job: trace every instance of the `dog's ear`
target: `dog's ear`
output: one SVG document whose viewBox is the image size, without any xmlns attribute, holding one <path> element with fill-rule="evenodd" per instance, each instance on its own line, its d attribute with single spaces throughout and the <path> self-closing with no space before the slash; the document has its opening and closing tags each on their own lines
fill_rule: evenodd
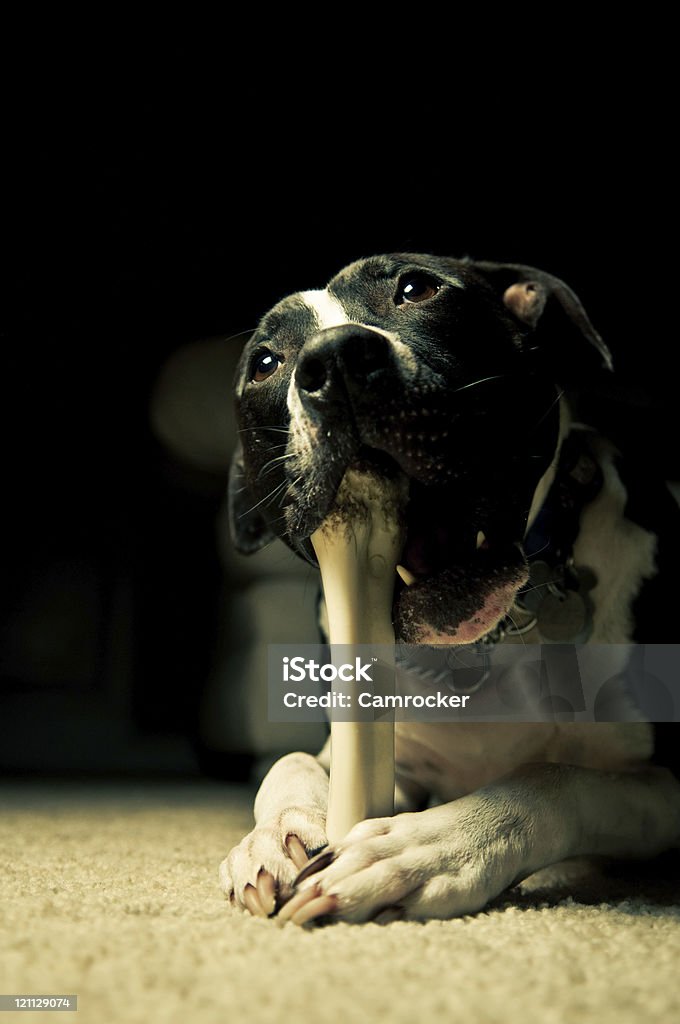
<svg viewBox="0 0 680 1024">
<path fill-rule="evenodd" d="M 247 485 L 245 476 L 242 445 L 239 443 L 231 462 L 228 485 L 228 512 L 230 533 L 233 545 L 240 554 L 253 554 L 275 537 L 255 505 L 255 501 Z"/>
<path fill-rule="evenodd" d="M 561 279 L 529 266 L 470 261 L 467 266 L 486 280 L 502 299 L 505 306 L 520 323 L 531 331 L 531 348 L 554 369 L 566 377 L 578 379 L 599 369 L 613 370 L 611 352 L 591 323 L 579 298 Z"/>
</svg>

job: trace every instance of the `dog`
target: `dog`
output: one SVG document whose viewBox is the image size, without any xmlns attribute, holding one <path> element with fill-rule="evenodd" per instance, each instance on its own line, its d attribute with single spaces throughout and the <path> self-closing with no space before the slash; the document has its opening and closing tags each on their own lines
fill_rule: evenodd
<svg viewBox="0 0 680 1024">
<path fill-rule="evenodd" d="M 666 537 L 679 535 L 677 509 L 668 492 L 658 486 L 644 513 L 634 491 L 636 473 L 604 434 L 580 422 L 579 394 L 586 382 L 612 373 L 612 357 L 575 294 L 562 280 L 532 267 L 414 254 L 395 254 L 361 259 L 339 272 L 324 289 L 291 294 L 267 313 L 245 347 L 235 381 L 241 441 L 232 462 L 229 487 L 231 532 L 237 550 L 251 554 L 277 535 L 304 559 L 316 562 L 310 536 L 326 517 L 348 467 L 408 478 L 407 532 L 394 596 L 393 617 L 397 643 L 435 645 L 486 642 L 507 628 L 529 643 L 550 639 L 614 645 L 673 640 L 674 622 L 662 586 L 677 571 L 664 556 Z M 396 723 L 395 816 L 360 821 L 334 849 L 328 849 L 325 828 L 330 744 L 317 756 L 292 752 L 276 762 L 262 782 L 254 803 L 255 828 L 231 851 L 220 867 L 221 884 L 232 904 L 256 914 L 296 922 L 448 918 L 479 911 L 500 893 L 541 869 L 581 855 L 647 859 L 680 844 L 680 782 L 669 768 L 653 762 L 654 726 L 643 720 L 583 723 L 553 721 L 524 723 Z M 567 624 L 540 604 L 546 590 L 576 610 Z"/>
</svg>

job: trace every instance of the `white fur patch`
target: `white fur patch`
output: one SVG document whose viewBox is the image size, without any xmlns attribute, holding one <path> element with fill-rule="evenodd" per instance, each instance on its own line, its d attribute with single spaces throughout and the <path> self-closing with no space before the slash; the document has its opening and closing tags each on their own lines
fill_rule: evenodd
<svg viewBox="0 0 680 1024">
<path fill-rule="evenodd" d="M 287 395 L 287 406 L 292 421 L 299 418 L 302 411 L 301 404 L 295 380 L 295 371 L 293 371 L 289 384 Z"/>
<path fill-rule="evenodd" d="M 306 291 L 301 293 L 301 297 L 305 303 L 315 314 L 319 330 L 344 325 L 352 322 L 348 317 L 346 312 L 340 301 L 329 293 L 327 289 Z"/>
<path fill-rule="evenodd" d="M 656 572 L 656 536 L 623 516 L 628 494 L 613 464 L 617 449 L 602 437 L 592 441 L 592 448 L 603 472 L 603 485 L 598 497 L 582 511 L 579 534 L 574 545 L 575 564 L 591 568 L 597 574 L 598 582 L 592 593 L 594 608 L 594 629 L 591 643 L 629 643 L 634 626 L 631 608 L 644 580 L 653 577 Z"/>
<path fill-rule="evenodd" d="M 289 427 L 291 436 L 291 450 L 299 456 L 310 457 L 312 453 L 312 448 L 317 439 L 318 429 L 313 426 L 308 417 L 303 406 L 296 384 L 296 375 L 294 370 L 291 376 L 287 396 L 287 405 L 290 417 Z"/>
<path fill-rule="evenodd" d="M 392 348 L 399 357 L 400 365 L 408 370 L 412 376 L 416 374 L 418 368 L 416 359 L 411 349 L 405 344 L 392 332 L 350 318 L 341 302 L 326 289 L 321 290 L 312 290 L 301 292 L 300 296 L 305 303 L 314 313 L 319 331 L 334 327 L 355 323 L 360 326 L 380 334 L 388 340 Z M 292 416 L 294 409 L 294 400 L 293 396 L 294 380 L 293 374 L 288 394 L 288 406 Z M 457 282 L 458 278 L 452 278 L 450 283 Z M 300 412 L 299 401 L 295 408 Z M 463 287 L 462 281 L 457 286 Z"/>
</svg>

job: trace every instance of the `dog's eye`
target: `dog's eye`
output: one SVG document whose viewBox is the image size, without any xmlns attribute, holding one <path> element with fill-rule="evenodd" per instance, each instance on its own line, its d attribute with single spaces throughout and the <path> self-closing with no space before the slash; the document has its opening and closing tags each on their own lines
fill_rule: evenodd
<svg viewBox="0 0 680 1024">
<path fill-rule="evenodd" d="M 252 382 L 261 382 L 273 375 L 281 364 L 281 360 L 268 349 L 264 349 L 257 352 L 252 361 L 251 366 L 250 378 Z"/>
<path fill-rule="evenodd" d="M 439 291 L 441 286 L 439 282 L 428 274 L 421 272 L 415 272 L 407 275 L 400 280 L 395 300 L 396 305 L 419 303 L 430 299 Z"/>
</svg>

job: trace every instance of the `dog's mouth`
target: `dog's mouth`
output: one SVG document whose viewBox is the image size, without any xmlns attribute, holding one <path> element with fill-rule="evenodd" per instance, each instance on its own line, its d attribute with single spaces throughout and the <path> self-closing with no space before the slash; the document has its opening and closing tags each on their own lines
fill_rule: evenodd
<svg viewBox="0 0 680 1024">
<path fill-rule="evenodd" d="M 416 484 L 412 489 L 407 510 L 406 538 L 399 566 L 394 602 L 395 631 L 400 640 L 409 643 L 472 643 L 489 633 L 509 611 L 519 590 L 528 580 L 528 566 L 521 544 L 507 529 L 483 518 L 467 517 L 459 521 L 453 508 L 451 520 L 433 521 L 430 495 Z"/>
<path fill-rule="evenodd" d="M 426 486 L 410 478 L 408 500 L 405 510 L 405 538 L 395 580 L 393 604 L 393 618 L 397 640 L 406 643 L 473 643 L 489 633 L 508 612 L 518 591 L 528 580 L 528 567 L 521 543 L 523 523 L 509 521 L 505 509 L 502 521 L 485 499 L 464 500 L 461 493 L 468 488 Z M 382 477 L 403 474 L 397 462 L 383 452 L 363 446 L 348 468 Z M 314 558 L 311 542 L 302 543 L 307 554 Z"/>
</svg>

